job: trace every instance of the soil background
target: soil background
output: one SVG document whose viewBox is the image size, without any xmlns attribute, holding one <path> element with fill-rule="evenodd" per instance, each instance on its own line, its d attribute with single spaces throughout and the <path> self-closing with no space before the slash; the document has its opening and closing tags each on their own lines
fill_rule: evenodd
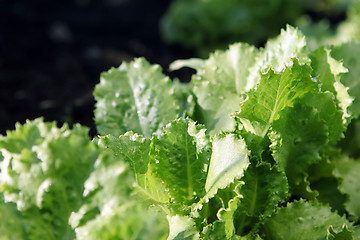
<svg viewBox="0 0 360 240">
<path fill-rule="evenodd" d="M 16 122 L 24 123 L 28 119 L 43 117 L 47 121 L 56 120 L 61 126 L 65 121 L 70 124 L 79 123 L 89 127 L 91 137 L 96 134 L 93 118 L 94 101 L 92 94 L 94 87 L 99 81 L 99 77 L 101 72 L 120 65 L 122 61 L 129 61 L 136 57 L 143 56 L 152 63 L 161 64 L 166 74 L 169 63 L 176 59 L 193 57 L 193 52 L 174 46 L 168 46 L 161 39 L 159 32 L 159 20 L 170 4 L 171 0 L 74 0 L 70 1 L 40 0 L 0 0 L 0 134 L 5 134 L 7 129 L 14 129 Z M 170 73 L 186 78 L 187 73 Z"/>
</svg>

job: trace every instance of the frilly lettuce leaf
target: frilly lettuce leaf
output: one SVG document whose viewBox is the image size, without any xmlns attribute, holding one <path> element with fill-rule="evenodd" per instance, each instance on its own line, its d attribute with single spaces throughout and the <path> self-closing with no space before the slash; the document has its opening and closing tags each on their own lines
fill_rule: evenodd
<svg viewBox="0 0 360 240">
<path fill-rule="evenodd" d="M 150 148 L 151 140 L 145 138 L 135 133 L 131 132 L 128 132 L 123 135 L 120 135 L 118 138 L 111 135 L 104 136 L 99 138 L 99 143 L 118 161 L 128 162 L 133 170 L 135 174 L 145 174 L 148 169 Z"/>
<path fill-rule="evenodd" d="M 326 235 L 326 240 L 352 240 L 359 239 L 360 237 L 360 229 L 359 225 L 351 226 L 345 224 L 341 227 L 337 227 L 335 228 L 332 226 L 329 227 L 327 237 Z"/>
<path fill-rule="evenodd" d="M 298 100 L 297 102 L 301 103 L 314 108 L 317 112 L 324 125 L 326 125 L 328 129 L 329 144 L 334 144 L 338 142 L 343 136 L 343 132 L 346 130 L 344 118 L 344 113 L 341 109 L 337 104 L 336 99 L 332 93 L 328 92 L 322 92 L 315 94 L 310 93 L 305 95 L 303 98 Z"/>
<path fill-rule="evenodd" d="M 271 147 L 275 161 L 277 162 L 280 168 L 286 172 L 292 193 L 299 196 L 303 196 L 308 189 L 303 189 L 303 183 L 307 176 L 307 171 L 310 166 L 321 161 L 320 152 L 328 143 L 328 127 L 322 122 L 316 109 L 313 108 L 304 104 L 295 103 L 294 107 L 284 109 L 280 114 L 280 118 L 273 123 L 273 129 L 276 133 L 272 132 L 270 137 L 273 143 Z"/>
<path fill-rule="evenodd" d="M 221 130 L 233 130 L 235 124 L 230 114 L 240 109 L 239 105 L 243 98 L 241 95 L 253 87 L 254 83 L 247 81 L 250 67 L 255 63 L 255 59 L 258 51 L 255 47 L 244 44 L 235 44 L 230 46 L 226 52 L 218 51 L 211 55 L 208 60 L 204 61 L 203 67 L 197 67 L 197 75 L 192 79 L 194 86 L 194 92 L 197 98 L 198 104 L 201 106 L 205 121 L 205 125 L 210 133 L 217 133 Z"/>
<path fill-rule="evenodd" d="M 186 216 L 176 215 L 175 216 L 169 217 L 168 216 L 170 232 L 167 240 L 195 240 L 199 239 L 199 234 L 194 221 L 193 219 Z"/>
<path fill-rule="evenodd" d="M 359 207 L 360 195 L 359 186 L 357 183 L 360 176 L 360 162 L 349 158 L 343 155 L 338 157 L 335 161 L 335 175 L 341 179 L 340 185 L 339 186 L 339 190 L 343 193 L 347 195 L 347 199 L 345 203 L 345 208 L 353 218 L 358 219 L 360 218 L 360 205 Z"/>
<path fill-rule="evenodd" d="M 358 57 L 360 53 L 360 43 L 356 42 L 349 42 L 333 47 L 330 53 L 333 58 L 339 61 L 343 61 L 343 65 L 350 71 L 342 76 L 341 81 L 344 85 L 344 86 L 348 88 L 348 92 L 354 99 L 353 104 L 349 108 L 350 112 L 356 117 L 360 115 L 360 83 L 359 79 L 360 73 L 360 63 Z"/>
<path fill-rule="evenodd" d="M 335 144 L 342 136 L 345 129 L 343 119 L 343 113 L 336 105 L 335 99 L 333 94 L 329 92 L 321 93 L 309 93 L 296 101 L 294 107 L 286 108 L 280 113 L 280 118 L 272 123 L 272 133 L 269 135 L 272 141 L 271 147 L 275 161 L 279 164 L 280 168 L 284 169 L 288 177 L 293 194 L 309 198 L 315 197 L 318 193 L 312 192 L 309 187 L 309 183 L 306 179 L 308 175 L 309 167 L 320 162 L 322 157 L 321 152 L 329 145 Z"/>
<path fill-rule="evenodd" d="M 165 214 L 154 209 L 146 209 L 136 202 L 128 201 L 110 211 L 104 212 L 91 221 L 87 222 L 87 224 L 76 228 L 76 235 L 78 240 L 93 240 L 132 239 L 144 240 L 153 239 L 166 240 L 168 234 L 166 217 L 161 215 Z"/>
<path fill-rule="evenodd" d="M 349 231 L 347 225 L 343 225 L 341 228 L 339 227 L 336 229 L 333 228 L 333 226 L 330 226 L 328 230 L 327 237 L 326 235 L 326 240 L 350 240 L 354 239 L 352 231 Z"/>
<path fill-rule="evenodd" d="M 71 223 L 74 228 L 79 227 L 98 214 L 105 214 L 114 210 L 119 206 L 123 204 L 130 199 L 131 200 L 130 196 L 134 188 L 133 185 L 134 179 L 128 165 L 122 161 L 105 154 L 98 159 L 94 170 L 86 181 L 84 193 L 86 200 L 77 213 L 72 215 Z"/>
<path fill-rule="evenodd" d="M 237 211 L 240 198 L 240 194 L 229 201 L 228 206 L 228 208 L 222 208 L 218 211 L 217 216 L 219 220 L 220 221 L 224 223 L 224 229 L 226 236 L 227 239 L 234 237 L 236 231 L 234 221 L 235 219 L 235 211 Z M 238 227 L 237 223 L 236 227 Z M 217 222 L 213 223 L 216 224 L 216 223 Z"/>
<path fill-rule="evenodd" d="M 148 200 L 150 204 L 154 203 L 163 203 L 168 202 L 169 196 L 162 181 L 155 175 L 153 166 L 149 165 L 151 156 L 150 154 L 151 144 L 151 140 L 147 139 L 140 135 L 130 132 L 128 132 L 116 138 L 111 135 L 100 137 L 99 143 L 109 155 L 113 156 L 114 160 L 113 165 L 118 163 L 125 162 L 129 163 L 135 182 L 136 195 L 143 200 Z"/>
<path fill-rule="evenodd" d="M 217 220 L 213 223 L 205 227 L 204 228 L 202 232 L 202 238 L 200 239 L 207 240 L 226 239 L 231 239 L 231 237 L 235 234 L 231 232 L 230 231 L 230 235 L 228 235 L 226 227 L 226 222 Z M 230 222 L 232 223 L 231 219 Z"/>
<path fill-rule="evenodd" d="M 340 183 L 340 179 L 337 178 L 333 176 L 331 177 L 323 177 L 316 181 L 311 181 L 311 186 L 310 184 L 311 189 L 312 189 L 318 192 L 318 194 L 317 198 L 319 202 L 330 205 L 333 211 L 337 211 L 338 215 L 342 215 L 346 212 L 345 209 L 345 203 L 347 198 L 345 194 L 340 192 L 339 187 Z"/>
<path fill-rule="evenodd" d="M 213 222 L 209 222 L 202 231 L 201 236 L 205 239 L 261 239 L 256 233 L 259 229 L 259 222 L 265 217 L 272 215 L 279 203 L 286 201 L 288 194 L 288 187 L 286 177 L 283 173 L 275 168 L 271 168 L 270 164 L 264 164 L 262 163 L 258 165 L 253 161 L 245 172 L 243 177 L 232 184 L 229 184 L 226 189 L 219 189 L 215 196 L 209 202 L 208 211 L 215 212 L 211 208 L 216 207 L 215 200 L 217 201 L 219 208 L 216 213 L 217 219 Z"/>
<path fill-rule="evenodd" d="M 325 92 L 328 91 L 334 94 L 336 98 L 336 102 L 339 107 L 343 113 L 343 119 L 344 123 L 349 124 L 351 114 L 349 109 L 354 99 L 348 93 L 348 89 L 342 84 L 340 80 L 343 75 L 348 73 L 348 69 L 343 66 L 342 62 L 340 62 L 331 57 L 331 50 L 320 47 L 310 55 L 311 61 L 311 66 L 313 69 L 312 75 L 321 85 L 321 91 Z"/>
<path fill-rule="evenodd" d="M 270 67 L 276 72 L 282 72 L 286 67 L 290 67 L 294 61 L 292 59 L 296 58 L 300 64 L 309 64 L 310 60 L 308 56 L 309 52 L 306 45 L 306 39 L 304 35 L 297 29 L 289 25 L 287 25 L 285 30 L 281 29 L 280 35 L 273 39 L 268 40 L 266 44 L 265 43 L 265 48 L 261 49 L 252 68 L 249 71 L 248 82 L 255 84 L 259 81 L 260 77 L 260 73 L 266 72 Z"/>
<path fill-rule="evenodd" d="M 267 73 L 262 75 L 256 90 L 251 90 L 249 91 L 247 100 L 243 103 L 239 112 L 235 114 L 235 117 L 240 120 L 246 130 L 260 136 L 264 137 L 270 129 L 273 121 L 278 119 L 280 111 L 286 107 L 291 106 L 294 104 L 295 99 L 299 98 L 310 92 L 316 93 L 318 90 L 318 85 L 311 78 L 310 74 L 311 70 L 309 66 L 305 65 L 299 65 L 298 61 L 295 58 L 292 68 L 287 68 L 281 73 L 275 73 L 272 69 Z"/>
<path fill-rule="evenodd" d="M 245 172 L 244 177 L 240 180 L 244 182 L 244 184 L 239 186 L 238 192 L 241 195 L 234 218 L 234 222 L 237 229 L 237 234 L 242 235 L 246 234 L 246 229 L 250 229 L 262 218 L 272 215 L 279 203 L 287 201 L 289 188 L 285 174 L 277 169 L 277 167 L 272 167 L 268 164 L 260 163 L 261 164 L 252 163 Z"/>
<path fill-rule="evenodd" d="M 244 139 L 237 135 L 230 133 L 228 134 L 222 133 L 215 136 L 212 143 L 212 153 L 208 172 L 205 185 L 206 193 L 203 200 L 207 201 L 215 195 L 219 189 L 224 189 L 236 179 L 241 178 L 250 163 L 249 158 L 250 153 L 246 146 Z"/>
<path fill-rule="evenodd" d="M 339 187 L 341 179 L 336 176 L 335 171 L 335 164 L 334 160 L 341 156 L 339 149 L 333 147 L 331 148 L 327 148 L 325 152 L 324 150 L 321 155 L 322 159 L 320 162 L 310 167 L 308 172 L 309 176 L 308 179 L 311 184 L 310 186 L 312 190 L 314 190 L 318 192 L 317 200 L 322 203 L 329 204 L 333 211 L 337 211 L 338 215 L 342 215 L 346 212 L 344 204 L 346 201 L 346 195 L 340 192 Z"/>
<path fill-rule="evenodd" d="M 150 190 L 142 188 L 147 186 L 141 186 L 137 179 L 144 176 L 144 172 L 148 170 L 145 164 L 148 160 L 149 148 L 149 140 L 133 133 L 129 133 L 117 138 L 111 136 L 101 137 L 98 141 L 100 148 L 104 150 L 96 163 L 93 171 L 85 183 L 85 189 L 84 193 L 86 200 L 79 210 L 71 215 L 70 222 L 75 231 L 78 239 L 112 239 L 116 238 L 123 239 L 146 239 L 149 237 L 156 239 L 166 239 L 168 227 L 166 221 L 165 213 L 155 208 L 149 208 L 150 204 L 162 200 Z M 135 195 L 140 191 L 146 192 L 146 199 L 140 199 Z M 145 202 L 150 198 L 150 203 Z M 159 186 L 150 186 L 154 188 Z M 139 161 L 134 162 L 135 159 Z"/>
<path fill-rule="evenodd" d="M 171 80 L 167 77 L 163 75 L 162 70 L 159 65 L 151 65 L 144 58 L 139 58 L 129 63 L 124 63 L 117 69 L 113 68 L 106 72 L 102 73 L 100 83 L 95 87 L 94 95 L 96 100 L 95 119 L 98 131 L 102 135 L 110 134 L 114 136 L 118 136 L 128 131 L 133 131 L 146 137 L 150 138 L 153 133 L 160 133 L 162 128 L 168 122 L 176 118 L 180 115 L 180 104 L 172 86 Z"/>
<path fill-rule="evenodd" d="M 233 239 L 235 236 L 234 214 L 237 209 L 240 197 L 241 197 L 236 191 L 238 185 L 243 183 L 237 179 L 233 183 L 229 184 L 226 188 L 222 189 L 218 189 L 216 194 L 208 203 L 204 204 L 203 209 L 198 212 L 207 220 L 202 223 L 203 228 L 201 234 L 202 239 Z M 204 212 L 206 213 L 204 216 Z"/>
<path fill-rule="evenodd" d="M 286 240 L 291 239 L 324 239 L 327 234 L 327 229 L 331 226 L 336 228 L 348 223 L 346 219 L 331 211 L 332 210 L 328 207 L 315 202 L 308 202 L 301 200 L 290 203 L 285 207 L 278 209 L 278 211 L 269 218 L 265 219 L 263 226 L 263 231 L 266 235 L 266 239 Z"/>
<path fill-rule="evenodd" d="M 152 162 L 156 174 L 164 183 L 174 203 L 184 203 L 188 202 L 189 204 L 195 200 L 197 196 L 203 196 L 205 191 L 205 182 L 208 163 L 211 152 L 211 147 L 208 136 L 205 133 L 205 129 L 200 126 L 195 124 L 192 120 L 180 118 L 172 121 L 164 128 L 163 133 L 153 139 L 153 146 L 152 153 L 153 157 Z"/>
<path fill-rule="evenodd" d="M 71 131 L 66 124 L 60 128 L 56 128 L 56 122 L 44 123 L 42 119 L 37 119 L 33 121 L 27 121 L 24 125 L 16 124 L 16 130 L 7 132 L 7 136 L 0 136 L 0 149 L 4 158 L 1 163 L 0 184 L 0 189 L 3 193 L 5 201 L 16 203 L 17 208 L 23 217 L 24 228 L 29 239 L 67 239 L 73 237 L 74 233 L 68 224 L 69 215 L 81 206 L 83 199 L 82 195 L 86 178 L 90 175 L 94 162 L 98 156 L 99 152 L 97 148 L 90 140 L 88 136 L 88 129 L 76 124 Z"/>
<path fill-rule="evenodd" d="M 232 236 L 235 231 L 233 220 L 233 216 L 237 206 L 239 195 L 235 190 L 236 186 L 240 184 L 240 179 L 250 163 L 249 158 L 250 153 L 246 146 L 244 139 L 237 135 L 232 133 L 222 133 L 214 136 L 212 143 L 212 154 L 206 181 L 205 186 L 206 194 L 196 203 L 192 205 L 191 214 L 198 221 L 204 219 L 202 223 L 204 228 L 204 234 L 208 234 L 212 235 L 213 229 L 216 225 L 224 230 L 224 234 L 228 237 Z M 208 219 L 212 214 L 216 214 L 218 221 Z"/>
</svg>

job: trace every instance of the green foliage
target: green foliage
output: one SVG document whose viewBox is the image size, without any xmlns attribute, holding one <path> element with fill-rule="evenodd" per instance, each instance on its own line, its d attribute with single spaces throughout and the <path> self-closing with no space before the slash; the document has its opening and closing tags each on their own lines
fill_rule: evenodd
<svg viewBox="0 0 360 240">
<path fill-rule="evenodd" d="M 240 199 L 236 211 L 235 224 L 237 233 L 243 235 L 250 229 L 254 228 L 259 221 L 259 220 L 272 215 L 279 203 L 285 202 L 288 196 L 288 186 L 285 174 L 277 169 L 277 167 L 271 167 L 270 164 L 262 163 L 256 165 L 252 163 L 245 173 L 244 177 L 241 180 L 246 184 L 240 186 L 238 190 L 242 197 Z"/>
<path fill-rule="evenodd" d="M 104 73 L 94 92 L 96 100 L 95 119 L 100 135 L 91 141 L 85 128 L 76 124 L 71 131 L 67 125 L 58 128 L 55 123 L 45 123 L 40 119 L 16 125 L 16 129 L 0 137 L 0 239 L 12 240 L 59 239 L 65 240 L 82 239 L 169 239 L 213 240 L 222 239 L 236 240 L 287 239 L 355 239 L 360 238 L 359 221 L 360 215 L 359 174 L 360 170 L 358 130 L 359 112 L 357 105 L 357 77 L 358 61 L 354 55 L 360 47 L 352 43 L 309 51 L 304 36 L 296 29 L 289 26 L 277 38 L 270 40 L 263 49 L 241 43 L 235 44 L 225 51 L 217 51 L 206 60 L 194 59 L 174 62 L 172 68 L 191 66 L 197 70 L 190 84 L 169 81 L 157 65 L 152 65 L 140 58 Z"/>
<path fill-rule="evenodd" d="M 202 129 L 190 120 L 179 119 L 169 123 L 164 129 L 164 133 L 157 138 L 153 139 L 153 146 L 154 157 L 153 162 L 155 170 L 161 180 L 165 183 L 173 202 L 182 202 L 193 201 L 194 198 L 204 195 L 204 188 L 206 176 L 206 169 L 205 167 L 208 163 L 208 159 L 210 150 L 207 137 L 205 135 L 205 129 Z"/>
<path fill-rule="evenodd" d="M 310 68 L 306 65 L 300 66 L 296 60 L 291 68 L 286 68 L 280 75 L 271 70 L 266 74 L 262 75 L 260 81 L 255 90 L 249 90 L 247 100 L 242 104 L 240 112 L 235 115 L 243 125 L 246 130 L 255 134 L 263 137 L 267 134 L 273 122 L 280 117 L 279 113 L 286 107 L 291 107 L 296 99 L 302 97 L 307 93 L 317 92 L 317 84 L 311 79 L 310 72 Z"/>
<path fill-rule="evenodd" d="M 360 170 L 360 162 L 348 158 L 343 156 L 341 156 L 336 159 L 335 166 L 335 173 L 341 180 L 339 188 L 340 191 L 348 196 L 348 198 L 345 204 L 345 207 L 349 214 L 351 214 L 355 219 L 359 219 L 360 215 L 360 207 L 358 203 L 360 199 L 360 194 L 359 187 L 357 183 L 359 178 Z"/>
<path fill-rule="evenodd" d="M 40 118 L 22 125 L 17 124 L 14 132 L 8 132 L 7 137 L 1 137 L 0 142 L 1 152 L 4 158 L 1 163 L 0 186 L 1 191 L 4 195 L 5 202 L 2 207 L 9 206 L 7 211 L 13 221 L 17 221 L 28 239 L 70 239 L 75 234 L 68 224 L 68 219 L 73 211 L 77 211 L 83 202 L 84 182 L 89 176 L 99 152 L 96 146 L 90 141 L 87 129 L 76 124 L 71 131 L 66 124 L 61 128 L 57 128 L 55 123 L 44 123 Z M 12 203 L 16 203 L 17 211 L 13 207 Z M 2 224 L 8 224 L 7 221 L 1 221 Z"/>
<path fill-rule="evenodd" d="M 352 41 L 360 40 L 360 1 L 356 0 L 273 0 L 269 1 L 261 0 L 227 0 L 225 4 L 222 0 L 175 0 L 170 6 L 164 15 L 160 23 L 160 31 L 163 39 L 169 44 L 176 44 L 186 48 L 196 50 L 197 54 L 204 57 L 216 49 L 225 49 L 227 45 L 236 42 L 244 42 L 260 46 L 268 39 L 273 37 L 288 24 L 296 26 L 303 31 L 307 38 L 309 48 L 314 50 L 320 46 L 331 45 Z"/>
<path fill-rule="evenodd" d="M 286 239 L 290 240 L 295 239 L 325 239 L 327 232 L 328 226 L 340 227 L 347 222 L 345 218 L 342 218 L 335 213 L 331 212 L 330 208 L 326 206 L 323 206 L 315 202 L 296 201 L 288 204 L 286 207 L 281 208 L 272 216 L 264 221 L 263 228 L 268 240 L 269 239 L 274 239 L 279 240 Z"/>
<path fill-rule="evenodd" d="M 163 37 L 168 43 L 177 44 L 181 44 L 188 48 L 195 48 L 201 53 L 205 54 L 214 49 L 226 47 L 229 43 L 238 41 L 247 42 L 253 44 L 259 44 L 276 35 L 280 28 L 284 27 L 287 23 L 294 24 L 297 17 L 299 17 L 305 7 L 306 2 L 295 0 L 278 0 L 272 1 L 260 0 L 254 1 L 248 0 L 244 1 L 234 0 L 228 0 L 224 2 L 220 0 L 210 0 L 206 1 L 198 0 L 178 0 L 173 2 L 163 18 L 161 24 L 161 32 Z"/>
<path fill-rule="evenodd" d="M 131 130 L 144 136 L 150 138 L 152 134 L 161 132 L 161 128 L 166 125 L 169 121 L 174 119 L 179 115 L 180 107 L 173 89 L 170 79 L 162 74 L 160 66 L 156 65 L 150 65 L 144 58 L 139 58 L 130 63 L 124 63 L 117 69 L 113 68 L 107 72 L 105 72 L 101 75 L 100 84 L 98 84 L 94 92 L 95 99 L 97 100 L 95 114 L 95 120 L 99 133 L 103 135 L 109 134 L 117 136 Z"/>
</svg>

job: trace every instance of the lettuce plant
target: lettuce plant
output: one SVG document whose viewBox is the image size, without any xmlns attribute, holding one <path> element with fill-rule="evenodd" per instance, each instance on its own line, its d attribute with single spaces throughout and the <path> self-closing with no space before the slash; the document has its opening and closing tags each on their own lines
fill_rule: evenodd
<svg viewBox="0 0 360 240">
<path fill-rule="evenodd" d="M 340 45 L 309 50 L 304 36 L 296 29 L 288 25 L 277 38 L 270 39 L 262 49 L 243 43 L 232 44 L 227 50 L 214 52 L 208 59 L 177 60 L 170 66 L 173 70 L 186 66 L 196 70 L 191 82 L 187 84 L 169 80 L 158 65 L 152 65 L 141 57 L 103 73 L 94 93 L 96 101 L 95 118 L 99 135 L 92 140 L 88 137 L 86 128 L 76 125 L 71 131 L 67 125 L 59 128 L 53 123 L 45 123 L 41 118 L 20 125 L 0 138 L 0 219 L 1 239 L 235 239 L 359 239 L 360 197 L 359 191 L 360 163 L 358 159 L 358 127 L 360 87 L 359 82 L 359 43 L 351 42 Z"/>
</svg>

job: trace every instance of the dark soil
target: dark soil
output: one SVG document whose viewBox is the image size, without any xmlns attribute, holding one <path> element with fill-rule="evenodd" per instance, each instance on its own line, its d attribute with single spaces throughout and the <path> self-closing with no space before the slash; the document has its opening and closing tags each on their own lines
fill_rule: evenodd
<svg viewBox="0 0 360 240">
<path fill-rule="evenodd" d="M 56 120 L 61 124 L 65 122 L 72 124 L 76 122 L 90 127 L 90 133 L 93 137 L 96 133 L 93 118 L 94 101 L 92 94 L 94 87 L 99 81 L 99 74 L 113 66 L 119 66 L 123 60 L 129 61 L 135 57 L 145 56 L 151 63 L 158 63 L 166 70 L 170 62 L 176 59 L 192 57 L 192 53 L 183 49 L 168 46 L 161 40 L 158 27 L 159 20 L 169 5 L 170 0 L 84 0 L 62 1 L 30 0 L 6 1 L 0 1 L 0 133 L 5 134 L 6 129 L 14 129 L 15 122 L 24 123 L 26 119 L 32 119 L 43 116 L 46 121 Z"/>
</svg>

